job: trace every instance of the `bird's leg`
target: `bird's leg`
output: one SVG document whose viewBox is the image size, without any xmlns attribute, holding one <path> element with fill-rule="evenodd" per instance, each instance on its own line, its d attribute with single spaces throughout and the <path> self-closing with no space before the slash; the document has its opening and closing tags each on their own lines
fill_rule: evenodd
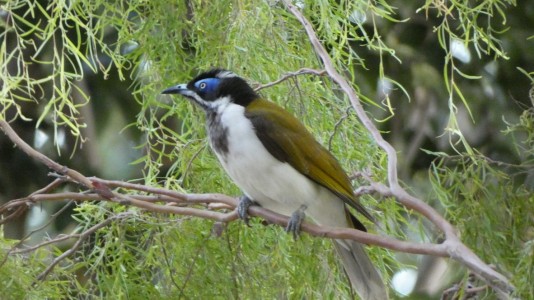
<svg viewBox="0 0 534 300">
<path fill-rule="evenodd" d="M 297 239 L 300 233 L 300 229 L 302 222 L 305 218 L 305 211 L 308 207 L 305 205 L 301 205 L 296 211 L 292 213 L 292 214 L 285 230 L 289 233 L 292 233 L 295 240 Z"/>
<path fill-rule="evenodd" d="M 248 208 L 252 205 L 257 205 L 257 203 L 256 203 L 247 196 L 246 195 L 242 195 L 237 206 L 237 209 L 238 217 L 243 220 L 246 225 L 249 226 L 249 221 Z"/>
</svg>

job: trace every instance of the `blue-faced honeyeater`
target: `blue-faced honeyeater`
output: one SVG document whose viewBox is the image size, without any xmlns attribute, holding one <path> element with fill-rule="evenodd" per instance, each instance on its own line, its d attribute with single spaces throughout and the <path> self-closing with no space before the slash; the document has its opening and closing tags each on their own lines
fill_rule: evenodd
<svg viewBox="0 0 534 300">
<path fill-rule="evenodd" d="M 374 219 L 358 201 L 354 194 L 350 180 L 334 156 L 318 142 L 300 121 L 281 107 L 260 97 L 246 81 L 230 71 L 219 69 L 214 69 L 201 74 L 186 84 L 179 84 L 164 90 L 162 94 L 180 94 L 205 110 L 210 145 L 227 173 L 243 192 L 238 211 L 241 217 L 246 220 L 246 210 L 252 202 L 280 214 L 292 216 L 288 228 L 297 233 L 304 214 L 308 216 L 317 224 L 334 227 L 349 227 L 365 230 L 364 225 L 351 214 L 347 206 L 351 207 L 367 218 Z M 386 289 L 380 276 L 367 255 L 362 245 L 354 241 L 337 239 L 335 245 L 351 283 L 362 299 L 384 300 L 388 298 Z"/>
</svg>

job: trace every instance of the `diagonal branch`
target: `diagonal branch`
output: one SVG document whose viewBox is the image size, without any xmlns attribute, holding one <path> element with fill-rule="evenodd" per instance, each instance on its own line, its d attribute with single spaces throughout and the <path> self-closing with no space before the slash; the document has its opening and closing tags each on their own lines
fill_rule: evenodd
<svg viewBox="0 0 534 300">
<path fill-rule="evenodd" d="M 425 203 L 408 195 L 408 193 L 398 184 L 397 169 L 397 157 L 395 149 L 384 139 L 365 111 L 356 92 L 349 82 L 337 71 L 329 55 L 317 36 L 313 27 L 309 21 L 303 15 L 298 8 L 291 4 L 289 0 L 283 1 L 288 8 L 302 24 L 315 51 L 321 59 L 324 65 L 326 71 L 333 81 L 337 83 L 348 97 L 358 117 L 378 145 L 387 153 L 388 159 L 388 180 L 391 191 L 395 196 L 399 196 L 401 202 L 408 208 L 415 209 L 434 223 L 444 232 L 447 238 L 456 236 L 454 228 L 438 213 L 432 207 Z"/>
<path fill-rule="evenodd" d="M 398 181 L 397 162 L 397 157 L 395 149 L 383 138 L 378 130 L 366 113 L 356 92 L 349 82 L 337 71 L 331 58 L 319 39 L 312 25 L 297 7 L 292 4 L 290 0 L 282 0 L 287 8 L 303 26 L 316 53 L 320 58 L 326 71 L 331 79 L 338 84 L 348 97 L 360 120 L 377 144 L 386 152 L 388 159 L 388 165 L 387 169 L 389 186 L 379 183 L 375 183 L 373 187 L 382 195 L 390 195 L 394 197 L 403 205 L 418 212 L 424 216 L 444 232 L 446 240 L 443 244 L 447 246 L 447 251 L 452 258 L 460 262 L 483 277 L 495 290 L 501 297 L 506 298 L 510 291 L 514 289 L 505 276 L 495 271 L 486 264 L 466 246 L 460 241 L 453 226 L 448 222 L 435 210 L 432 207 L 421 200 L 409 194 L 405 189 L 401 187 Z"/>
<path fill-rule="evenodd" d="M 92 183 L 84 176 L 78 172 L 61 165 L 39 152 L 34 149 L 22 140 L 9 125 L 5 120 L 0 120 L 0 127 L 4 132 L 14 143 L 18 147 L 23 151 L 29 156 L 38 160 L 51 169 L 52 169 L 61 174 L 69 177 L 80 184 L 88 188 L 93 188 Z"/>
</svg>

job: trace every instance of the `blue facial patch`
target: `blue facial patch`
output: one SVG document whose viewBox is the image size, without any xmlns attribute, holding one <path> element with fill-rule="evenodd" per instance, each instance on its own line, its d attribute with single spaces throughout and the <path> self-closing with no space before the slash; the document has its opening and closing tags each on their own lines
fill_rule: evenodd
<svg viewBox="0 0 534 300">
<path fill-rule="evenodd" d="M 197 81 L 194 85 L 198 90 L 200 92 L 206 94 L 208 94 L 216 90 L 220 83 L 220 79 L 218 78 L 208 78 Z"/>
</svg>

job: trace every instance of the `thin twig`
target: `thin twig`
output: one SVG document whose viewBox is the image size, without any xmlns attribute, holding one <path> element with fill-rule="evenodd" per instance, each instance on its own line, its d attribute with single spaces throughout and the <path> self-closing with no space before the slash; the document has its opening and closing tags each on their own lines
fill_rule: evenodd
<svg viewBox="0 0 534 300">
<path fill-rule="evenodd" d="M 52 191 L 62 184 L 62 183 L 66 182 L 66 179 L 64 178 L 56 178 L 56 179 L 46 186 L 38 190 L 33 192 L 30 196 L 38 194 L 41 194 L 46 193 Z"/>
<path fill-rule="evenodd" d="M 207 219 L 224 222 L 228 222 L 237 219 L 237 215 L 233 212 L 227 213 L 223 213 L 201 209 L 186 207 L 180 207 L 169 205 L 164 205 L 153 203 L 157 201 L 165 201 L 174 203 L 173 199 L 165 199 L 166 195 L 160 196 L 132 195 L 123 195 L 113 191 L 113 199 L 106 198 L 94 193 L 87 194 L 83 193 L 67 192 L 61 192 L 63 193 L 35 195 L 27 198 L 13 200 L 0 207 L 0 213 L 7 207 L 11 209 L 17 206 L 26 205 L 28 203 L 36 203 L 46 201 L 60 201 L 64 200 L 85 201 L 106 201 L 117 202 L 123 205 L 128 205 L 138 207 L 153 212 L 191 216 L 194 216 Z M 230 207 L 235 208 L 237 204 L 237 200 L 230 197 L 218 194 L 205 194 L 204 196 L 197 194 L 192 194 L 190 198 L 194 200 L 190 202 L 182 202 L 185 203 L 194 204 L 214 202 L 224 199 L 224 203 L 230 205 Z"/>
<path fill-rule="evenodd" d="M 53 190 L 58 186 L 64 182 L 66 181 L 62 178 L 58 178 L 46 186 L 38 190 L 33 192 L 30 196 L 48 192 Z M 29 205 L 27 206 L 17 206 L 16 210 L 12 213 L 7 216 L 8 217 L 3 217 L 0 221 L 0 225 L 7 222 L 13 218 L 17 217 L 24 211 L 29 207 Z M 4 204 L 0 207 L 0 215 L 4 214 L 4 212 L 8 212 L 12 209 L 8 208 L 4 208 Z M 4 263 L 0 263 L 0 267 L 2 264 Z"/>
<path fill-rule="evenodd" d="M 44 247 L 48 245 L 54 244 L 67 240 L 80 237 L 79 236 L 79 234 L 60 234 L 53 239 L 47 240 L 33 246 L 21 249 L 17 249 L 10 252 L 13 254 L 21 254 L 25 253 L 32 252 L 40 248 Z"/>
<path fill-rule="evenodd" d="M 159 237 L 161 245 L 163 245 L 164 246 L 158 248 L 161 249 L 165 263 L 169 272 L 170 279 L 173 285 L 180 291 L 180 287 L 176 281 L 175 278 L 176 271 L 172 266 L 171 262 L 169 260 L 169 256 L 166 249 L 166 245 L 165 240 L 162 233 L 161 226 L 157 228 L 160 234 Z"/>
<path fill-rule="evenodd" d="M 0 215 L 2 215 L 7 212 L 9 214 L 5 217 L 2 217 L 0 221 L 0 225 L 8 222 L 18 217 L 25 211 L 28 209 L 28 206 L 20 206 L 14 205 L 13 208 L 9 207 L 11 208 L 1 209 L 0 207 Z M 14 208 L 14 211 L 10 213 L 9 212 Z"/>
<path fill-rule="evenodd" d="M 273 86 L 292 77 L 299 76 L 297 75 L 310 74 L 319 76 L 323 76 L 327 73 L 326 72 L 325 70 L 318 70 L 307 68 L 302 68 L 295 72 L 290 72 L 285 74 L 281 77 L 275 81 L 257 86 L 254 90 L 256 91 L 256 92 L 261 90 L 262 89 Z"/>
<path fill-rule="evenodd" d="M 468 298 L 475 296 L 475 295 L 486 291 L 490 287 L 487 285 L 480 286 L 476 287 L 464 288 L 460 285 L 456 285 L 443 291 L 442 294 L 441 299 L 476 299 L 474 298 Z M 463 296 L 462 298 L 458 298 L 458 292 L 460 291 L 463 290 Z"/>
<path fill-rule="evenodd" d="M 38 228 L 31 231 L 22 238 L 14 245 L 9 249 L 4 258 L 0 263 L 0 267 L 4 265 L 8 258 L 11 253 L 16 253 L 16 249 L 27 240 L 30 236 L 39 231 L 45 228 L 55 220 L 62 213 L 67 209 L 71 202 L 69 202 L 58 211 L 52 215 L 48 221 L 44 224 Z M 58 178 L 46 186 L 38 190 L 33 192 L 30 196 L 51 191 L 57 187 L 65 181 Z M 31 205 L 21 205 L 16 208 L 15 212 L 0 221 L 0 225 L 1 224 L 19 215 Z M 0 215 L 3 211 L 0 206 Z"/>
<path fill-rule="evenodd" d="M 110 187 L 117 188 L 122 188 L 156 194 L 160 195 L 164 195 L 175 199 L 178 201 L 195 202 L 200 203 L 219 202 L 227 204 L 231 206 L 235 206 L 236 199 L 223 194 L 186 194 L 161 188 L 153 187 L 121 181 L 108 180 L 102 179 L 95 177 L 88 178 L 92 181 L 101 183 Z"/>
<path fill-rule="evenodd" d="M 354 192 L 355 196 L 358 197 L 364 195 L 371 194 L 377 191 L 371 186 L 359 186 Z"/>
<path fill-rule="evenodd" d="M 45 279 L 48 274 L 53 270 L 56 265 L 66 258 L 73 254 L 81 245 L 84 240 L 92 234 L 98 230 L 105 227 L 114 221 L 125 218 L 132 215 L 134 212 L 124 212 L 113 216 L 97 224 L 86 230 L 82 233 L 75 235 L 78 239 L 71 248 L 64 252 L 53 260 L 51 264 L 42 272 L 37 276 L 37 280 L 41 281 Z"/>
<path fill-rule="evenodd" d="M 349 106 L 345 109 L 345 114 L 342 116 L 341 116 L 339 120 L 335 123 L 333 131 L 329 138 L 328 143 L 328 149 L 331 150 L 332 143 L 335 135 L 336 133 L 343 121 L 349 117 L 350 109 L 353 107 Z"/>
<path fill-rule="evenodd" d="M 70 201 L 64 205 L 60 210 L 50 216 L 50 218 L 44 224 L 28 233 L 17 243 L 11 248 L 9 252 L 14 253 L 21 253 L 24 249 L 18 250 L 14 250 L 17 248 L 21 245 L 31 236 L 35 233 L 40 231 L 44 229 L 50 225 L 53 221 L 57 219 L 57 217 L 67 210 L 67 209 L 72 203 L 72 201 Z M 34 250 L 40 247 L 36 247 Z"/>
</svg>

